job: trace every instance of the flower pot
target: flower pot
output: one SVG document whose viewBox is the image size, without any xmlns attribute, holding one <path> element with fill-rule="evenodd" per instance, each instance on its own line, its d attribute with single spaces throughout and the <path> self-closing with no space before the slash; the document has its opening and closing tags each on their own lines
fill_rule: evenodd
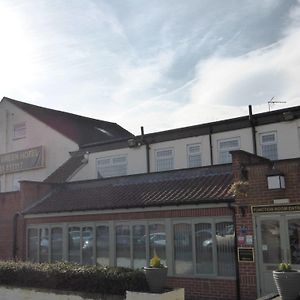
<svg viewBox="0 0 300 300">
<path fill-rule="evenodd" d="M 300 272 L 298 271 L 282 272 L 273 271 L 273 276 L 279 295 L 280 295 L 282 300 L 297 300 L 300 292 Z"/>
<path fill-rule="evenodd" d="M 168 267 L 157 268 L 151 267 L 144 267 L 144 270 L 146 278 L 150 291 L 154 293 L 158 293 L 162 292 L 164 287 L 165 287 L 167 276 Z"/>
</svg>

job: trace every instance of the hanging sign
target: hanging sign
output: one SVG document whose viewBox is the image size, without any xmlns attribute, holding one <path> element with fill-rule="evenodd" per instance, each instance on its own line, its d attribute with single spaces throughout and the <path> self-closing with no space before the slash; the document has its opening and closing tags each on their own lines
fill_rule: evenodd
<svg viewBox="0 0 300 300">
<path fill-rule="evenodd" d="M 13 173 L 34 169 L 45 167 L 44 153 L 44 149 L 43 145 L 38 147 L 32 148 L 24 150 L 2 154 L 0 156 L 0 175 L 4 174 Z"/>
</svg>

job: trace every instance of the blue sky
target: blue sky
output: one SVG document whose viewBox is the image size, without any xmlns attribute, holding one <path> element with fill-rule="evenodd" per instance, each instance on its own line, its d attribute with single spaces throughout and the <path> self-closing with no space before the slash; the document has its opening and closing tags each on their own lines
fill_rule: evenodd
<svg viewBox="0 0 300 300">
<path fill-rule="evenodd" d="M 300 105 L 300 0 L 157 0 L 148 1 L 142 0 L 68 0 L 0 0 L 0 95 L 47 107 L 114 122 L 137 134 L 144 125 L 146 133 L 218 120 L 247 114 L 249 104 L 253 105 L 254 113 L 268 110 L 268 100 L 285 101 L 285 104 L 275 104 L 272 109 Z"/>
</svg>

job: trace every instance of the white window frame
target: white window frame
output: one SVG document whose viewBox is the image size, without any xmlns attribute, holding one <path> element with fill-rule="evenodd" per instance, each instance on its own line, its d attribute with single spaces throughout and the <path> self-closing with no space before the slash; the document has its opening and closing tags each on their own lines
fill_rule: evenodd
<svg viewBox="0 0 300 300">
<path fill-rule="evenodd" d="M 168 272 L 169 276 L 180 277 L 211 278 L 234 278 L 234 276 L 220 275 L 219 276 L 217 262 L 218 263 L 217 253 L 216 232 L 216 224 L 224 222 L 233 222 L 232 218 L 228 216 L 215 216 L 211 217 L 191 217 L 154 219 L 117 221 L 112 220 L 104 222 L 85 222 L 63 223 L 28 225 L 26 230 L 27 234 L 26 243 L 26 256 L 29 260 L 29 255 L 28 251 L 29 245 L 29 229 L 35 228 L 38 232 L 37 255 L 37 262 L 40 262 L 40 254 L 39 250 L 40 241 L 39 230 L 42 228 L 49 228 L 49 241 L 52 241 L 52 228 L 62 228 L 63 241 L 62 242 L 62 261 L 68 261 L 69 256 L 68 247 L 69 227 L 80 227 L 80 244 L 82 244 L 82 229 L 85 227 L 92 227 L 94 243 L 93 248 L 93 263 L 96 264 L 96 227 L 101 225 L 108 226 L 109 230 L 109 266 L 116 266 L 116 226 L 121 225 L 125 225 L 129 226 L 130 234 L 130 263 L 133 268 L 133 226 L 138 225 L 145 225 L 146 245 L 146 262 L 149 263 L 150 259 L 150 246 L 149 235 L 150 237 L 149 225 L 158 224 L 164 225 L 166 237 L 166 244 L 165 248 L 166 254 L 166 263 L 168 266 Z M 175 274 L 174 237 L 174 224 L 191 224 L 192 228 L 192 237 L 193 273 L 189 274 Z M 206 223 L 211 224 L 213 243 L 213 273 L 207 274 L 201 274 L 196 272 L 196 259 L 195 226 L 200 223 Z M 49 245 L 48 254 L 49 262 L 51 261 L 52 253 L 51 242 Z M 80 263 L 82 263 L 82 247 L 80 247 Z"/>
<path fill-rule="evenodd" d="M 156 172 L 160 172 L 172 170 L 174 169 L 175 161 L 175 152 L 174 147 L 167 147 L 169 148 L 164 148 L 156 149 L 155 152 L 155 168 Z M 160 167 L 160 162 L 164 162 L 162 161 L 167 159 L 171 159 L 171 168 L 163 168 L 161 165 Z M 170 156 L 166 156 L 158 157 L 158 153 L 162 152 L 164 151 L 171 151 L 171 155 Z"/>
<path fill-rule="evenodd" d="M 96 158 L 96 178 L 108 178 L 122 176 L 126 176 L 128 173 L 128 155 L 126 154 L 122 154 L 118 155 L 108 156 Z M 121 174 L 113 173 L 112 175 L 108 176 L 103 176 L 100 171 L 100 161 L 104 161 L 102 160 L 108 160 L 109 162 L 108 166 L 111 168 L 112 168 L 115 166 L 122 166 L 124 165 L 126 170 L 124 175 L 123 173 Z M 118 159 L 119 158 L 125 158 L 127 162 L 123 163 L 113 163 L 114 159 Z"/>
<path fill-rule="evenodd" d="M 220 157 L 221 152 L 228 152 L 230 156 L 231 156 L 229 152 L 235 150 L 240 150 L 241 146 L 241 144 L 240 137 L 231 137 L 233 138 L 220 139 L 217 141 L 218 149 L 218 160 L 219 164 L 224 164 L 233 162 L 232 161 L 232 159 L 229 160 L 229 159 L 224 162 L 225 161 L 221 161 L 221 155 Z M 224 149 L 221 149 L 221 143 L 224 142 L 229 142 L 231 141 L 237 141 L 238 143 L 238 147 L 228 147 Z"/>
<path fill-rule="evenodd" d="M 17 123 L 13 125 L 13 129 L 12 136 L 13 140 L 17 140 L 21 139 L 26 138 L 26 122 L 19 122 L 21 123 Z"/>
<path fill-rule="evenodd" d="M 201 143 L 194 143 L 192 144 L 188 144 L 186 149 L 187 151 L 187 166 L 188 168 L 201 167 L 202 165 L 202 158 Z M 200 165 L 194 166 L 193 167 L 190 163 L 190 157 L 198 155 L 200 156 Z M 191 153 L 190 152 L 190 148 L 195 147 L 196 147 L 199 146 L 199 152 Z"/>
<path fill-rule="evenodd" d="M 278 160 L 278 144 L 277 131 L 270 131 L 266 132 L 263 132 L 259 134 L 260 145 L 261 151 L 261 155 L 269 159 L 268 157 L 264 156 L 263 147 L 265 145 L 276 145 L 276 151 L 277 156 L 275 160 Z M 263 137 L 268 135 L 272 135 L 273 134 L 274 136 L 274 141 L 267 142 L 263 142 Z"/>
</svg>

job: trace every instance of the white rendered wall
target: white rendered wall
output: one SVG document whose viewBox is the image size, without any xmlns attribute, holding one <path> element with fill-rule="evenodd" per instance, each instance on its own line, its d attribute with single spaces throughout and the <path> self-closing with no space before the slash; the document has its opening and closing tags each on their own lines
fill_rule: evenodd
<svg viewBox="0 0 300 300">
<path fill-rule="evenodd" d="M 300 157 L 300 146 L 299 141 L 300 137 L 299 134 L 300 120 L 298 120 L 283 122 L 265 125 L 256 127 L 257 135 L 257 141 L 258 155 L 261 155 L 261 150 L 260 135 L 261 133 L 274 132 L 274 130 L 277 134 L 278 146 L 278 159 L 286 159 Z"/>
<path fill-rule="evenodd" d="M 71 181 L 86 180 L 93 179 L 97 178 L 96 163 L 96 159 L 123 155 L 127 156 L 127 163 L 128 161 L 127 170 L 127 175 L 130 175 L 142 173 L 147 173 L 146 150 L 146 146 L 142 146 L 137 148 L 123 148 L 119 149 L 100 152 L 92 153 L 89 154 L 88 164 L 87 164 L 76 173 L 70 180 Z"/>
<path fill-rule="evenodd" d="M 78 150 L 77 144 L 25 112 L 7 101 L 1 101 L 0 106 L 0 154 L 2 154 L 26 149 L 39 146 L 43 146 L 45 150 L 45 168 L 38 169 L 2 175 L 0 175 L 1 185 L 1 192 L 13 190 L 13 187 L 15 180 L 33 180 L 42 181 L 67 160 L 70 156 L 69 152 L 72 151 Z M 26 137 L 21 139 L 13 140 L 13 129 L 14 125 L 22 122 L 26 122 Z"/>
</svg>

